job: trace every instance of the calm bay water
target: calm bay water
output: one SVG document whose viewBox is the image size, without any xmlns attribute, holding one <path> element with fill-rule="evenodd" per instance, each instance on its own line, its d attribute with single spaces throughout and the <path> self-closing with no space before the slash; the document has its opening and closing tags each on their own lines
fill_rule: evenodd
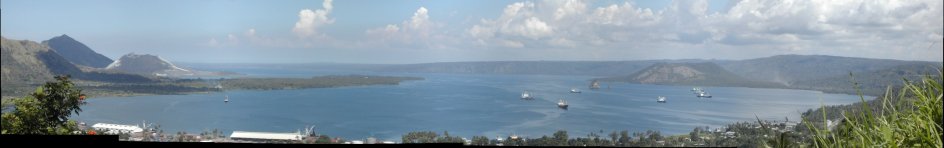
<svg viewBox="0 0 944 148">
<path fill-rule="evenodd" d="M 587 91 L 588 79 L 594 77 L 572 76 L 430 74 L 395 74 L 336 71 L 280 71 L 272 75 L 241 69 L 235 71 L 260 76 L 299 77 L 329 74 L 368 74 L 424 77 L 425 80 L 404 82 L 399 85 L 384 85 L 310 89 L 259 91 L 245 90 L 205 94 L 91 98 L 81 114 L 72 118 L 89 124 L 98 123 L 139 124 L 143 121 L 159 124 L 166 133 L 181 131 L 196 133 L 218 129 L 228 133 L 235 130 L 246 131 L 293 132 L 313 124 L 317 133 L 349 139 L 361 139 L 372 136 L 385 140 L 399 141 L 401 135 L 413 131 L 443 131 L 468 138 L 477 135 L 492 137 L 515 134 L 526 137 L 537 137 L 551 134 L 557 130 L 567 130 L 572 136 L 581 136 L 602 130 L 604 135 L 617 130 L 643 131 L 659 130 L 667 134 L 684 134 L 699 126 L 717 127 L 739 121 L 754 121 L 755 114 L 765 120 L 799 120 L 800 113 L 823 104 L 830 105 L 854 103 L 859 100 L 857 95 L 825 94 L 817 91 L 722 87 L 703 87 L 715 97 L 704 99 L 695 97 L 690 91 L 693 86 L 672 86 L 617 83 L 603 83 L 604 89 Z M 519 99 L 520 93 L 525 90 L 531 91 L 537 99 L 528 101 Z M 556 107 L 557 99 L 566 99 L 570 105 L 569 110 L 562 110 Z M 669 103 L 656 103 L 657 96 L 666 96 Z M 570 88 L 580 88 L 584 93 L 569 93 Z M 224 95 L 229 96 L 231 102 L 223 103 Z"/>
</svg>

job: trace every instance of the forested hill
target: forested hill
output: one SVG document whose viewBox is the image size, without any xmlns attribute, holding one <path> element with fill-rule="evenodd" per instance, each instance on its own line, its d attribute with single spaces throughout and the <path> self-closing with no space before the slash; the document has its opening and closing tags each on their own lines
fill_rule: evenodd
<svg viewBox="0 0 944 148">
<path fill-rule="evenodd" d="M 829 77 L 806 80 L 794 81 L 790 87 L 793 88 L 815 90 L 819 90 L 832 93 L 838 93 L 855 94 L 856 90 L 853 86 L 854 82 L 858 84 L 861 90 L 864 95 L 877 96 L 883 94 L 888 87 L 900 87 L 907 80 L 911 81 L 918 80 L 923 76 L 928 75 L 936 76 L 942 67 L 940 64 L 934 64 L 917 63 L 913 64 L 901 65 L 883 69 L 868 71 L 847 73 Z"/>
<path fill-rule="evenodd" d="M 851 72 L 855 73 L 881 70 L 903 65 L 923 64 L 928 65 L 938 64 L 940 62 L 911 61 L 849 57 L 832 56 L 822 55 L 780 55 L 776 56 L 736 61 L 726 61 L 718 62 L 720 66 L 734 73 L 750 80 L 769 81 L 781 83 L 789 85 L 795 81 L 802 81 L 819 79 L 847 75 Z"/>
<path fill-rule="evenodd" d="M 61 35 L 42 42 L 42 44 L 47 45 L 51 49 L 56 51 L 61 56 L 69 61 L 74 64 L 79 65 L 87 66 L 97 68 L 103 68 L 112 63 L 113 60 L 103 55 L 96 52 L 84 44 L 72 38 L 67 35 Z"/>
<path fill-rule="evenodd" d="M 706 62 L 704 63 L 658 63 L 630 75 L 624 76 L 613 77 L 598 79 L 604 81 L 629 82 L 629 83 L 652 84 L 681 85 L 709 86 L 726 86 L 749 87 L 758 87 L 779 88 L 784 86 L 776 83 L 760 81 L 753 81 L 745 79 L 726 70 L 714 63 Z"/>
<path fill-rule="evenodd" d="M 624 75 L 636 72 L 653 64 L 667 62 L 675 63 L 682 62 L 703 62 L 708 60 L 645 60 L 643 61 L 494 61 L 472 62 L 454 62 L 432 63 L 415 64 L 393 65 L 373 68 L 371 70 L 393 72 L 416 72 L 439 73 L 456 73 L 479 74 L 525 74 L 548 75 L 572 75 L 595 76 L 615 76 Z"/>
</svg>

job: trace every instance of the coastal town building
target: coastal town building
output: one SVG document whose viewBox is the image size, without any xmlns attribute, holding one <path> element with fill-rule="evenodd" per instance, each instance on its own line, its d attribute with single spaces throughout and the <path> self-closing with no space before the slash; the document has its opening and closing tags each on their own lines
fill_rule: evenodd
<svg viewBox="0 0 944 148">
<path fill-rule="evenodd" d="M 135 125 L 127 125 L 115 124 L 101 123 L 97 123 L 92 126 L 92 128 L 99 131 L 103 131 L 107 134 L 124 134 L 139 133 L 143 131 L 143 129 L 142 128 Z"/>
<path fill-rule="evenodd" d="M 298 132 L 294 133 L 283 133 L 263 132 L 259 132 L 237 131 L 232 131 L 234 132 L 230 135 L 230 139 L 239 141 L 260 142 L 294 142 L 301 141 L 305 136 Z"/>
</svg>

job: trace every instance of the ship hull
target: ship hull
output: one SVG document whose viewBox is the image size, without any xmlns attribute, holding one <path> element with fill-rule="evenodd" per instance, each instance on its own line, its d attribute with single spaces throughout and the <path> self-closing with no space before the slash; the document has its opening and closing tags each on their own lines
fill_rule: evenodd
<svg viewBox="0 0 944 148">
<path fill-rule="evenodd" d="M 569 105 L 558 105 L 559 108 L 566 110 L 568 109 Z"/>
</svg>

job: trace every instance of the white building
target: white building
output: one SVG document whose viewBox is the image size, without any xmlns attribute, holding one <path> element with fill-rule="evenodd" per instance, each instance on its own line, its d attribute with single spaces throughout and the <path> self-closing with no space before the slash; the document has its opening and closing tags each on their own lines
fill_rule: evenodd
<svg viewBox="0 0 944 148">
<path fill-rule="evenodd" d="M 235 140 L 258 141 L 301 141 L 304 136 L 300 133 L 281 133 L 259 132 L 235 131 L 229 137 Z"/>
<path fill-rule="evenodd" d="M 117 134 L 124 133 L 128 134 L 141 132 L 144 130 L 143 129 L 135 125 L 127 125 L 113 124 L 101 123 L 97 123 L 92 126 L 93 129 L 100 131 L 104 131 L 106 135 L 107 134 Z"/>
<path fill-rule="evenodd" d="M 379 143 L 377 139 L 373 137 L 370 137 L 366 139 L 366 144 L 375 144 Z"/>
<path fill-rule="evenodd" d="M 733 131 L 729 131 L 724 133 L 723 132 L 723 136 L 726 138 L 734 138 L 738 135 L 735 134 L 737 133 Z"/>
</svg>

